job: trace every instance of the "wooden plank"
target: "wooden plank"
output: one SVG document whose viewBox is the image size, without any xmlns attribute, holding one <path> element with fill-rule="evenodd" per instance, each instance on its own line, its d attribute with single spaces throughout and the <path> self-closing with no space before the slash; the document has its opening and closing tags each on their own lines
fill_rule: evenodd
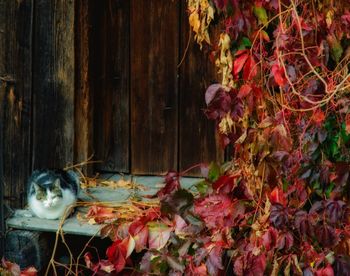
<svg viewBox="0 0 350 276">
<path fill-rule="evenodd" d="M 32 71 L 32 32 L 33 0 L 15 1 L 8 0 L 0 2 L 0 76 L 3 81 L 1 87 L 2 92 L 1 101 L 3 105 L 2 115 L 5 123 L 3 127 L 4 157 L 4 194 L 5 202 L 9 204 L 13 207 L 19 207 L 23 205 L 23 201 L 25 190 L 25 185 L 30 169 L 31 113 L 31 109 L 32 95 L 31 91 Z"/>
<path fill-rule="evenodd" d="M 59 220 L 48 220 L 35 217 L 33 215 L 29 210 L 25 209 L 23 210 L 16 210 L 13 216 L 6 220 L 7 228 L 21 229 L 28 230 L 48 232 L 56 232 L 59 225 Z M 114 189 L 102 187 L 98 187 L 96 188 L 90 188 L 88 194 L 82 189 L 79 196 L 79 200 L 87 202 L 91 201 L 95 202 L 99 201 L 104 203 L 111 202 L 116 203 L 127 202 L 130 198 L 131 194 L 135 192 L 134 190 L 121 188 Z M 108 180 L 118 181 L 122 178 L 126 180 L 132 178 L 135 183 L 143 186 L 143 190 L 138 191 L 139 195 L 154 195 L 157 191 L 159 189 L 164 186 L 164 178 L 156 176 L 137 176 L 137 177 L 129 175 L 123 176 L 117 175 L 108 176 Z M 75 213 L 64 222 L 63 231 L 67 234 L 83 235 L 90 236 L 94 235 L 99 236 L 99 230 L 102 225 L 91 225 L 85 220 L 78 220 Z M 199 182 L 203 180 L 199 178 L 192 178 L 184 177 L 180 179 L 182 187 L 189 189 Z M 86 208 L 78 208 L 78 212 L 82 214 L 86 213 Z M 143 198 L 144 201 L 150 200 L 147 198 Z"/>
<path fill-rule="evenodd" d="M 137 174 L 159 174 L 171 169 L 177 169 L 178 147 L 178 128 L 177 124 L 178 114 L 178 92 L 177 65 L 179 54 L 179 1 L 149 0 L 131 0 L 131 135 L 132 173 Z"/>
<path fill-rule="evenodd" d="M 8 228 L 20 229 L 36 231 L 51 232 L 56 232 L 59 226 L 60 222 L 59 220 L 51 220 L 41 219 L 37 217 L 14 216 L 6 220 L 6 224 Z M 92 236 L 99 236 L 99 232 L 102 225 L 91 225 L 87 223 L 82 223 L 78 221 L 76 217 L 71 217 L 66 220 L 62 228 L 65 234 L 70 234 Z"/>
<path fill-rule="evenodd" d="M 179 167 L 180 171 L 187 169 L 196 164 L 204 162 L 219 161 L 223 161 L 223 151 L 220 147 L 218 141 L 215 136 L 215 122 L 208 120 L 205 116 L 203 110 L 206 107 L 204 97 L 205 90 L 212 82 L 216 82 L 218 79 L 216 72 L 215 64 L 209 60 L 209 48 L 204 47 L 202 52 L 193 38 L 193 34 L 189 37 L 189 29 L 188 16 L 186 13 L 186 3 L 182 2 L 181 38 L 181 57 L 184 58 L 179 71 L 180 77 L 180 96 L 179 105 L 180 109 L 179 124 Z M 199 175 L 200 171 L 199 169 L 189 172 L 189 175 Z"/>
<path fill-rule="evenodd" d="M 3 159 L 4 152 L 3 151 L 4 146 L 3 145 L 3 127 L 4 123 L 3 118 L 3 103 L 1 100 L 1 94 L 3 89 L 0 88 L 0 202 L 3 203 L 4 201 L 4 179 L 3 170 L 4 166 Z M 0 256 L 4 256 L 5 234 L 5 225 L 4 208 L 4 204 L 0 204 Z M 0 17 L 1 19 L 1 15 L 0 13 Z"/>
<path fill-rule="evenodd" d="M 3 131 L 4 119 L 3 114 L 4 116 L 4 97 L 5 93 L 6 83 L 0 80 L 0 202 L 4 203 L 4 176 L 3 172 L 4 166 L 3 160 L 4 154 Z M 5 72 L 5 49 L 6 45 L 5 43 L 6 17 L 6 4 L 4 1 L 0 1 L 0 78 Z M 4 208 L 4 204 L 1 204 L 0 209 L 0 256 L 4 256 L 5 238 L 5 227 Z"/>
<path fill-rule="evenodd" d="M 37 0 L 35 7 L 34 38 L 35 43 L 33 61 L 33 80 L 34 102 L 33 106 L 34 116 L 33 143 L 33 162 L 34 168 L 53 167 L 64 167 L 68 164 L 73 163 L 74 129 L 74 36 L 74 5 L 75 1 L 67 0 L 55 0 L 51 1 L 41 0 Z"/>
<path fill-rule="evenodd" d="M 89 158 L 93 153 L 93 97 L 91 89 L 91 66 L 89 62 L 90 56 L 90 47 L 93 42 L 91 38 L 91 5 L 91 1 L 79 0 L 76 3 L 76 11 L 75 20 L 76 24 L 75 29 L 75 57 L 76 59 L 75 64 L 76 66 L 75 71 L 76 77 L 75 100 L 75 134 L 74 157 L 75 163 L 80 163 L 89 159 Z M 84 167 L 84 173 L 91 173 L 94 166 L 88 165 L 90 166 Z"/>
<path fill-rule="evenodd" d="M 94 127 L 96 159 L 104 162 L 97 166 L 97 170 L 110 171 L 129 172 L 130 124 L 129 97 L 130 99 L 129 91 L 130 81 L 129 66 L 130 62 L 129 58 L 130 12 L 130 1 L 120 0 L 100 1 L 94 9 L 95 24 L 97 24 L 95 31 L 94 45 L 92 45 L 91 61 L 95 70 L 93 79 L 95 99 L 94 100 L 95 118 Z"/>
</svg>

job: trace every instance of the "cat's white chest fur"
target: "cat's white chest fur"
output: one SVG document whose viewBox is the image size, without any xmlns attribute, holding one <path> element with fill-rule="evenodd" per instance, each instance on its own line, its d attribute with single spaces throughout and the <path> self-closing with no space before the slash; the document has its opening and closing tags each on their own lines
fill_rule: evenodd
<svg viewBox="0 0 350 276">
<path fill-rule="evenodd" d="M 51 206 L 46 202 L 38 200 L 35 195 L 29 196 L 28 201 L 29 207 L 34 214 L 40 218 L 47 219 L 58 219 L 62 217 L 65 212 L 66 208 L 72 205 L 76 202 L 76 196 L 68 189 L 63 189 L 62 192 L 62 196 L 56 203 Z"/>
</svg>

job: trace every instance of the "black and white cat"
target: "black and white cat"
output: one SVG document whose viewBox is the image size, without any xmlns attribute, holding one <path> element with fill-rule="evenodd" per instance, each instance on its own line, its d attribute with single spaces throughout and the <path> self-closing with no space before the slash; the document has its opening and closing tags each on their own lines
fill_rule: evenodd
<svg viewBox="0 0 350 276">
<path fill-rule="evenodd" d="M 67 171 L 61 170 L 35 170 L 32 174 L 28 181 L 28 203 L 31 210 L 37 217 L 47 219 L 59 219 L 64 213 L 67 207 L 74 204 L 76 202 L 79 191 L 80 183 L 78 175 L 72 170 Z"/>
</svg>

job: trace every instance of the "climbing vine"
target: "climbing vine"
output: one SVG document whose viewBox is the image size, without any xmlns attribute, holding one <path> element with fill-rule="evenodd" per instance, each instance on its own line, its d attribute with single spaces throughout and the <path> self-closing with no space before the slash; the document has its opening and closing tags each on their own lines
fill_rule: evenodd
<svg viewBox="0 0 350 276">
<path fill-rule="evenodd" d="M 107 250 L 107 259 L 95 262 L 91 254 L 85 254 L 86 265 L 95 272 L 100 270 L 120 272 L 131 266 L 135 272 L 174 275 L 224 275 L 229 272 L 239 275 L 350 275 L 350 222 L 349 217 L 350 165 L 350 77 L 349 70 L 350 46 L 350 4 L 347 0 L 187 0 L 189 23 L 194 33 L 194 38 L 201 47 L 209 47 L 213 63 L 220 75 L 220 83 L 212 84 L 205 93 L 206 108 L 205 113 L 208 118 L 215 121 L 222 146 L 228 150 L 232 159 L 223 164 L 201 165 L 204 180 L 188 191 L 180 186 L 183 173 L 169 172 L 165 178 L 165 186 L 155 195 L 160 201 L 160 207 L 144 208 L 142 215 L 120 226 L 111 236 L 113 243 Z M 90 216 L 103 217 L 104 209 L 95 209 Z M 213 29 L 221 31 L 219 36 L 211 35 Z"/>
</svg>

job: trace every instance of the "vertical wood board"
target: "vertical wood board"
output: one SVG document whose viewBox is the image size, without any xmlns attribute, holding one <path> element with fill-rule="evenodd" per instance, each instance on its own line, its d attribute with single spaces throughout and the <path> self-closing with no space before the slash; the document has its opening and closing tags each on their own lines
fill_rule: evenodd
<svg viewBox="0 0 350 276">
<path fill-rule="evenodd" d="M 132 173 L 137 174 L 159 174 L 171 169 L 177 169 L 178 147 L 178 90 L 177 67 L 179 52 L 179 1 L 147 0 L 131 0 L 131 139 Z"/>
<path fill-rule="evenodd" d="M 74 129 L 74 78 L 75 74 L 74 65 L 74 0 L 55 0 L 51 1 L 41 0 L 37 0 L 35 7 L 33 72 L 34 76 L 33 81 L 34 104 L 33 155 L 33 164 L 34 168 L 38 168 L 57 167 L 61 168 L 73 163 Z"/>
<path fill-rule="evenodd" d="M 0 74 L 1 95 L 0 97 L 1 105 L 1 111 L 3 122 L 3 152 L 4 194 L 5 202 L 14 207 L 20 207 L 24 205 L 25 185 L 30 169 L 31 118 L 32 91 L 31 87 L 32 77 L 32 34 L 33 0 L 28 0 L 18 1 L 4 0 L 0 3 Z"/>
<path fill-rule="evenodd" d="M 95 45 L 92 45 L 91 62 L 94 68 L 93 83 L 93 87 L 95 96 L 94 101 L 95 115 L 94 122 L 94 143 L 96 154 L 96 159 L 104 162 L 96 167 L 103 171 L 110 171 L 129 172 L 130 158 L 129 160 L 130 136 L 130 105 L 129 101 L 130 97 L 130 45 L 129 41 L 130 35 L 130 1 L 120 0 L 102 1 L 95 9 L 95 19 L 94 24 L 97 24 L 98 28 L 94 30 L 94 41 Z"/>
<path fill-rule="evenodd" d="M 75 135 L 74 152 L 74 159 L 75 163 L 80 163 L 89 159 L 93 153 L 93 96 L 91 86 L 91 66 L 89 61 L 90 57 L 90 48 L 92 43 L 91 34 L 91 25 L 92 1 L 80 0 L 76 0 L 75 27 L 75 75 L 76 79 L 75 84 L 75 118 L 74 131 Z M 88 174 L 92 173 L 93 165 L 89 165 L 83 168 L 84 173 Z"/>
</svg>

